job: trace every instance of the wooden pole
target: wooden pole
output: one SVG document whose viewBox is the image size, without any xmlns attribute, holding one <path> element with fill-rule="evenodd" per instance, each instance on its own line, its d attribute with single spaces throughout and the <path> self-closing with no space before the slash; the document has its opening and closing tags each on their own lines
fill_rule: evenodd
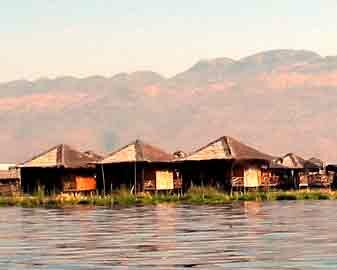
<svg viewBox="0 0 337 270">
<path fill-rule="evenodd" d="M 233 172 L 234 162 L 236 161 L 231 161 L 230 168 L 229 182 L 230 188 L 230 194 L 232 197 L 233 193 L 233 178 L 234 174 Z"/>
<path fill-rule="evenodd" d="M 144 174 L 144 167 L 142 167 L 142 183 L 141 184 L 142 188 L 141 192 L 144 192 L 144 177 L 145 179 Z"/>
<path fill-rule="evenodd" d="M 101 164 L 101 168 L 103 181 L 103 194 L 105 197 L 106 193 L 106 189 L 105 176 L 104 171 L 103 164 Z"/>
<path fill-rule="evenodd" d="M 137 192 L 137 186 L 136 188 L 137 182 L 137 169 L 136 162 L 134 162 L 134 193 L 136 196 Z"/>
<path fill-rule="evenodd" d="M 297 189 L 296 180 L 294 174 L 295 176 L 294 171 L 295 170 L 291 170 L 290 174 L 291 173 L 292 182 L 293 182 L 294 189 Z"/>
</svg>

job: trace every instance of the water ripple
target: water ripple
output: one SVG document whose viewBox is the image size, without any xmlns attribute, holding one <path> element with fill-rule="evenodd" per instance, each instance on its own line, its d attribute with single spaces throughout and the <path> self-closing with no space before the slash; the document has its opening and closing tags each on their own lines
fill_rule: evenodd
<svg viewBox="0 0 337 270">
<path fill-rule="evenodd" d="M 336 201 L 305 202 L 270 202 L 266 203 L 248 202 L 228 204 L 223 206 L 179 206 L 165 205 L 114 209 L 79 207 L 71 209 L 52 209 L 0 208 L 0 269 L 122 269 L 253 269 L 306 269 L 336 269 L 337 234 L 335 232 L 337 222 Z"/>
</svg>

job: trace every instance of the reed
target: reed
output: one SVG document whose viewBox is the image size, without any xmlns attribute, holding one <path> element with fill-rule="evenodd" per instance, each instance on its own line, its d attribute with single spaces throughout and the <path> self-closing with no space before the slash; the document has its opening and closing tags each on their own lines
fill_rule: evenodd
<svg viewBox="0 0 337 270">
<path fill-rule="evenodd" d="M 123 205 L 129 205 L 136 204 L 137 202 L 137 197 L 131 193 L 130 193 L 128 189 L 124 188 L 123 188 L 119 190 L 118 190 L 112 194 L 114 204 Z"/>
<path fill-rule="evenodd" d="M 296 200 L 300 197 L 298 193 L 299 192 L 276 192 L 275 196 L 273 197 L 277 200 Z"/>
<path fill-rule="evenodd" d="M 142 196 L 138 197 L 138 202 L 141 204 L 151 204 L 170 203 L 178 203 L 181 201 L 181 197 L 179 195 L 175 194 L 165 193 L 161 193 L 152 195 L 148 193 Z"/>
<path fill-rule="evenodd" d="M 282 191 L 235 193 L 230 195 L 218 190 L 213 187 L 192 187 L 185 195 L 181 196 L 177 194 L 167 193 L 162 193 L 154 194 L 144 193 L 137 196 L 133 195 L 126 189 L 117 190 L 110 195 L 102 196 L 98 195 L 92 196 L 69 195 L 65 194 L 61 195 L 46 196 L 42 193 L 38 193 L 33 196 L 0 197 L 0 206 L 42 207 L 58 207 L 80 205 L 86 205 L 112 207 L 117 205 L 126 206 L 139 204 L 143 205 L 167 203 L 204 204 L 221 204 L 236 201 L 270 201 L 293 200 L 337 200 L 337 192 L 329 192 L 324 190 L 302 191 Z"/>
<path fill-rule="evenodd" d="M 209 187 L 207 186 L 205 187 L 192 187 L 186 194 L 183 198 L 183 201 L 188 203 L 207 204 L 223 203 L 232 200 L 230 196 L 218 190 L 213 187 Z"/>
</svg>

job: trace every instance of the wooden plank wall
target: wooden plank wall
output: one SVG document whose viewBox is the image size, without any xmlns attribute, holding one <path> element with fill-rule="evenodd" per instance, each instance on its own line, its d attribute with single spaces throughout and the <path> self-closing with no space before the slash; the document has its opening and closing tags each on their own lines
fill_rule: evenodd
<svg viewBox="0 0 337 270">
<path fill-rule="evenodd" d="M 96 189 L 96 179 L 92 176 L 76 176 L 76 190 L 79 191 L 95 191 Z"/>
</svg>

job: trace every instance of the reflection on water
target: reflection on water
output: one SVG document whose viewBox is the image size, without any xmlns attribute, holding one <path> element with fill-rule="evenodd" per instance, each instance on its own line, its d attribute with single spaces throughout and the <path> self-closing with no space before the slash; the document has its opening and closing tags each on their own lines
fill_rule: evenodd
<svg viewBox="0 0 337 270">
<path fill-rule="evenodd" d="M 96 208 L 46 209 L 0 208 L 0 269 L 187 269 L 315 269 L 337 269 L 337 236 L 335 232 L 337 222 L 336 201 L 300 202 L 275 202 L 265 203 L 253 202 L 237 203 L 220 206 L 177 206 L 167 205 L 112 209 Z"/>
</svg>

